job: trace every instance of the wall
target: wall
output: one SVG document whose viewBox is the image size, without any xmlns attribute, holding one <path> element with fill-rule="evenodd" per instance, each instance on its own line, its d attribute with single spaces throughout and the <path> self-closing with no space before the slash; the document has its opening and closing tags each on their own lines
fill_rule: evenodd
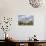
<svg viewBox="0 0 46 46">
<path fill-rule="evenodd" d="M 12 25 L 10 31 L 8 31 L 8 33 L 12 34 L 13 37 L 15 37 L 17 40 L 27 40 L 29 37 L 31 37 L 35 34 L 37 35 L 37 37 L 39 40 L 44 40 L 45 39 L 44 34 L 45 33 L 44 30 L 46 29 L 44 28 L 45 27 L 44 24 L 45 24 L 45 21 L 44 20 L 45 20 L 45 16 L 44 15 L 46 15 L 45 11 L 46 11 L 46 8 L 42 8 L 41 6 L 40 8 L 33 8 L 30 5 L 28 0 L 0 0 L 0 15 L 1 17 L 6 16 L 6 17 L 13 17 L 13 22 L 12 22 Z M 33 15 L 34 16 L 34 25 L 33 26 L 19 26 L 17 25 L 17 17 L 18 15 Z M 2 39 L 2 36 L 0 36 L 0 39 Z M 0 34 L 3 35 L 0 33 Z M 2 31 L 1 31 L 2 32 Z"/>
<path fill-rule="evenodd" d="M 46 39 L 46 14 L 45 16 L 45 22 L 44 27 L 45 25 L 44 32 L 44 39 Z"/>
<path fill-rule="evenodd" d="M 39 16 L 35 15 L 34 18 L 34 25 L 32 26 L 18 26 L 17 24 L 17 20 L 14 18 L 12 27 L 11 31 L 12 29 L 12 32 L 10 31 L 12 35 L 16 37 L 17 39 L 21 40 L 25 39 L 26 40 L 30 37 L 32 37 L 35 33 L 37 36 L 37 38 L 41 40 L 44 39 L 44 16 Z M 16 22 L 14 22 L 15 20 Z"/>
</svg>

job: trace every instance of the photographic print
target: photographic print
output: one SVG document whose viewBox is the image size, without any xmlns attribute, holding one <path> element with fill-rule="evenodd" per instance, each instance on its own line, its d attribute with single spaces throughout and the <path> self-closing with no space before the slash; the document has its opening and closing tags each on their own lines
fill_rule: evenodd
<svg viewBox="0 0 46 46">
<path fill-rule="evenodd" d="M 18 17 L 18 25 L 33 25 L 34 21 L 34 17 L 32 16 L 20 15 Z"/>
</svg>

